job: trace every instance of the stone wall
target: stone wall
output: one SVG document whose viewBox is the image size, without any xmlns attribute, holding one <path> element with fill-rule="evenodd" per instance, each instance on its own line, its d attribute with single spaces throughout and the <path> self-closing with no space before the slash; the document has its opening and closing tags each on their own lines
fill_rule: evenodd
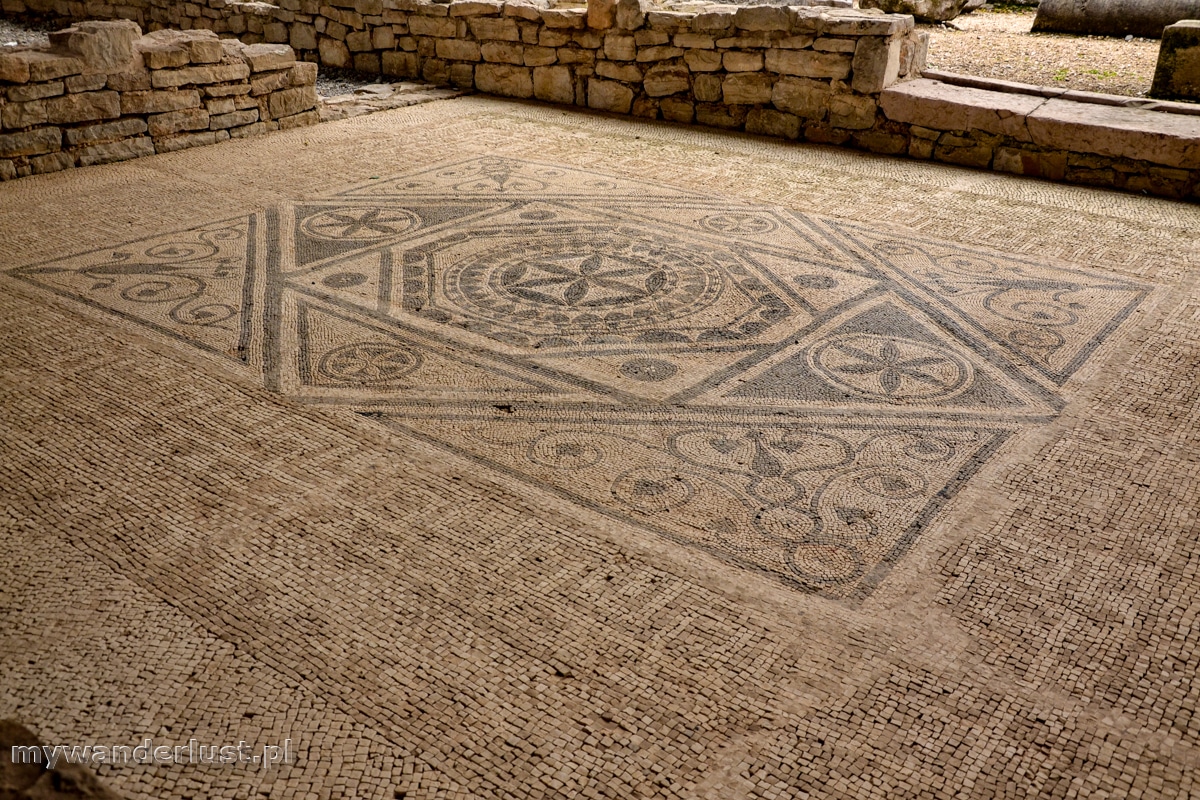
<svg viewBox="0 0 1200 800">
<path fill-rule="evenodd" d="M 298 63 L 288 45 L 245 45 L 235 40 L 223 41 L 210 31 L 161 31 L 143 36 L 138 25 L 130 21 L 92 21 L 52 34 L 50 47 L 0 51 L 0 180 L 177 150 L 317 122 L 316 64 Z"/>
<path fill-rule="evenodd" d="M 117 5 L 98 0 L 84 4 L 67 0 L 1 0 L 8 14 L 37 13 L 72 19 L 81 14 L 131 18 L 151 27 L 202 28 L 249 42 L 288 42 L 303 59 L 390 77 L 417 79 L 505 96 L 576 105 L 639 116 L 822 141 L 844 141 L 851 133 L 876 124 L 878 94 L 886 85 L 919 73 L 924 61 L 926 36 L 915 32 L 912 17 L 825 7 L 728 7 L 704 13 L 652 11 L 636 0 L 594 0 L 587 9 L 551 9 L 528 3 L 464 0 L 446 3 L 405 0 L 282 0 L 276 5 L 208 0 L 207 4 L 136 0 Z"/>
<path fill-rule="evenodd" d="M 924 78 L 893 86 L 881 93 L 881 124 L 857 136 L 855 144 L 873 151 L 1057 181 L 1117 189 L 1181 199 L 1200 200 L 1200 105 L 1103 95 L 941 73 L 927 72 Z"/>
</svg>

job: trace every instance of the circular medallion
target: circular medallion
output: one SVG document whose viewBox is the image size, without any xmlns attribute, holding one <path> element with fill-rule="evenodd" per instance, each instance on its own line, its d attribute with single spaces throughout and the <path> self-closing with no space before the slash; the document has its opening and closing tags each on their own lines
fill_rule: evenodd
<svg viewBox="0 0 1200 800">
<path fill-rule="evenodd" d="M 620 372 L 624 377 L 645 382 L 656 382 L 666 380 L 677 374 L 678 366 L 668 360 L 648 358 L 637 358 L 624 362 L 620 368 Z"/>
<path fill-rule="evenodd" d="M 638 468 L 625 473 L 618 477 L 612 485 L 612 495 L 622 504 L 635 510 L 648 513 L 665 511 L 682 506 L 691 500 L 695 493 L 695 489 L 689 481 L 679 474 L 661 468 Z"/>
<path fill-rule="evenodd" d="M 420 355 L 415 351 L 399 345 L 375 342 L 367 342 L 341 346 L 326 353 L 319 362 L 317 370 L 322 376 L 337 383 L 362 386 L 383 387 L 402 379 L 417 369 L 423 363 Z"/>
<path fill-rule="evenodd" d="M 299 227 L 308 236 L 319 239 L 342 241 L 367 241 L 386 238 L 406 231 L 419 225 L 420 219 L 411 212 L 401 209 L 343 207 L 319 212 L 305 219 Z"/>
<path fill-rule="evenodd" d="M 446 298 L 462 310 L 502 325 L 516 326 L 524 334 L 539 337 L 621 335 L 652 328 L 669 327 L 672 321 L 712 306 L 723 292 L 723 273 L 705 252 L 680 246 L 666 247 L 651 241 L 621 236 L 598 234 L 585 240 L 561 238 L 516 242 L 477 253 L 448 266 L 443 281 Z"/>
<path fill-rule="evenodd" d="M 837 386 L 871 398 L 897 402 L 950 397 L 963 391 L 972 383 L 973 371 L 969 363 L 951 351 L 936 345 L 912 340 L 864 333 L 853 333 L 835 337 L 820 344 L 810 354 L 810 366 Z"/>
<path fill-rule="evenodd" d="M 735 235 L 761 235 L 775 230 L 777 226 L 776 222 L 764 214 L 748 212 L 725 212 L 719 214 L 711 215 L 701 219 L 700 224 L 703 228 L 716 233 Z"/>
</svg>

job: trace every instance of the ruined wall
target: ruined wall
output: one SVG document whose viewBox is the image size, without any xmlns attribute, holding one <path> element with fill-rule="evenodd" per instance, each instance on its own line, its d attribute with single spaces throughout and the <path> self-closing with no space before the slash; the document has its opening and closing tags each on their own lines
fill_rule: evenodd
<svg viewBox="0 0 1200 800">
<path fill-rule="evenodd" d="M 593 0 L 588 9 L 548 9 L 533 4 L 470 0 L 442 3 L 401 0 L 280 0 L 279 5 L 208 0 L 208 5 L 141 0 L 120 4 L 63 0 L 1 0 L 8 14 L 42 13 L 72 19 L 81 15 L 131 18 L 151 27 L 204 28 L 248 42 L 287 42 L 303 59 L 385 76 L 425 80 L 509 97 L 530 98 L 636 115 L 819 141 L 841 141 L 876 124 L 878 94 L 889 84 L 918 74 L 924 63 L 925 36 L 914 31 L 912 17 L 825 7 L 752 7 L 695 14 L 646 10 L 637 0 Z"/>
<path fill-rule="evenodd" d="M 244 45 L 236 40 L 222 41 L 209 31 L 162 31 L 144 36 L 133 21 L 86 22 L 51 35 L 51 47 L 0 52 L 0 180 L 177 150 L 317 122 L 316 64 L 296 63 L 293 51 L 285 45 Z"/>
</svg>

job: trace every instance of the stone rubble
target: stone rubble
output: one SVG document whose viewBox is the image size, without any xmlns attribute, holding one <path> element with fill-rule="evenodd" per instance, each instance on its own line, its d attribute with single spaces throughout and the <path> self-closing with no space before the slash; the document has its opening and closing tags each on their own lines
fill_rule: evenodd
<svg viewBox="0 0 1200 800">
<path fill-rule="evenodd" d="M 290 46 L 274 44 L 245 44 L 202 30 L 183 31 L 161 30 L 143 36 L 136 22 L 122 21 L 85 21 L 51 35 L 48 47 L 6 48 L 0 52 L 0 180 L 168 152 L 317 122 L 316 64 L 297 62 Z"/>
</svg>

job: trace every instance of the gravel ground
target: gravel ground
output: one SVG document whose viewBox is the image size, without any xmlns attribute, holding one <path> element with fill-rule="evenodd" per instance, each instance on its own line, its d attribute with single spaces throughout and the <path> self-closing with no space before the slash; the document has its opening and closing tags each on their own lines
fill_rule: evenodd
<svg viewBox="0 0 1200 800">
<path fill-rule="evenodd" d="M 59 26 L 47 26 L 32 22 L 18 23 L 10 20 L 0 19 L 0 47 L 23 45 L 36 45 L 49 43 L 47 33 Z"/>
<path fill-rule="evenodd" d="M 1001 7 L 990 11 L 982 10 L 959 17 L 950 25 L 920 25 L 931 34 L 928 68 L 979 76 L 1009 80 L 1024 83 L 1131 96 L 1145 96 L 1150 89 L 1157 60 L 1159 41 L 1138 38 L 1129 41 L 1105 37 L 1086 37 L 1058 34 L 1030 34 L 1035 14 L 1033 9 L 1010 9 Z"/>
</svg>

